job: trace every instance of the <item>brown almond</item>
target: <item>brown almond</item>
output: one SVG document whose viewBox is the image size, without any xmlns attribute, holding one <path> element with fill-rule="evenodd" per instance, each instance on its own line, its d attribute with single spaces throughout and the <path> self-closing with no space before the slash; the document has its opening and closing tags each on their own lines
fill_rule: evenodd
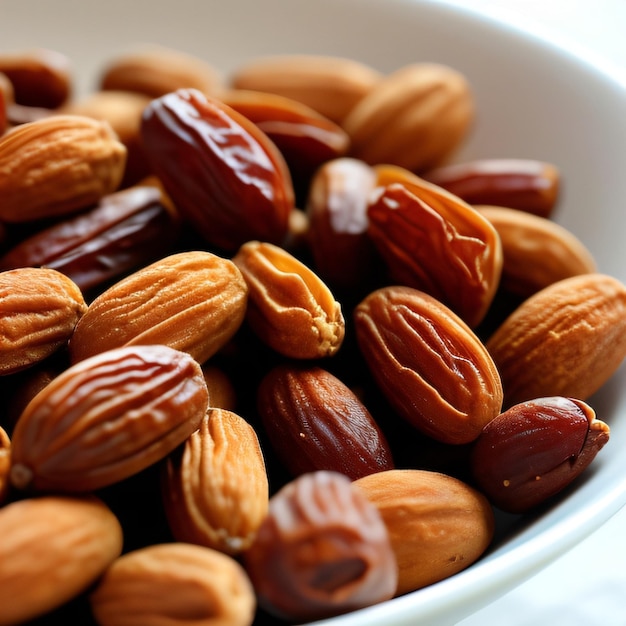
<svg viewBox="0 0 626 626">
<path fill-rule="evenodd" d="M 121 553 L 123 538 L 121 525 L 109 508 L 96 498 L 47 496 L 26 499 L 10 503 L 0 510 L 0 624 L 7 626 L 28 621 L 59 607 L 87 589 Z"/>
<path fill-rule="evenodd" d="M 269 494 L 269 485 L 263 454 L 255 431 L 244 419 L 235 413 L 222 409 L 210 409 L 197 430 L 190 435 L 180 450 L 170 455 L 163 467 L 162 495 L 169 526 L 177 540 L 206 546 L 235 556 L 246 550 L 254 540 L 257 530 L 267 513 Z"/>
<path fill-rule="evenodd" d="M 29 367 L 51 355 L 69 342 L 78 321 L 88 308 L 79 287 L 70 278 L 54 269 L 23 267 L 0 272 L 0 375 L 10 374 Z"/>
<path fill-rule="evenodd" d="M 169 255 L 133 273 L 110 287 L 91 302 L 81 324 L 77 325 L 69 345 L 71 359 L 74 363 L 103 351 L 127 345 L 163 344 L 189 353 L 200 363 L 204 362 L 230 340 L 245 318 L 248 288 L 237 266 L 229 259 L 205 251 L 190 251 Z"/>
</svg>

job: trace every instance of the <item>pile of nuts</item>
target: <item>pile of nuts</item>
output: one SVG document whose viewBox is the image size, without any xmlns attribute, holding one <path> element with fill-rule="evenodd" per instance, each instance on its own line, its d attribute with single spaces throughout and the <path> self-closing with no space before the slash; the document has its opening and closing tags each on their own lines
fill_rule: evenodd
<svg viewBox="0 0 626 626">
<path fill-rule="evenodd" d="M 609 428 L 586 401 L 612 376 L 626 355 L 626 285 L 597 270 L 593 257 L 574 235 L 550 219 L 559 197 L 560 172 L 554 164 L 524 159 L 489 159 L 452 164 L 476 119 L 471 88 L 464 76 L 445 65 L 415 63 L 386 75 L 351 59 L 285 55 L 252 60 L 226 78 L 202 59 L 154 45 L 122 54 L 104 66 L 95 92 L 72 98 L 70 61 L 57 52 L 37 49 L 0 56 L 0 371 L 4 400 L 0 426 L 0 624 L 93 623 L 104 625 L 297 623 L 345 614 L 430 585 L 469 567 L 493 545 L 497 510 L 526 516 L 549 504 L 586 469 L 609 439 Z"/>
</svg>

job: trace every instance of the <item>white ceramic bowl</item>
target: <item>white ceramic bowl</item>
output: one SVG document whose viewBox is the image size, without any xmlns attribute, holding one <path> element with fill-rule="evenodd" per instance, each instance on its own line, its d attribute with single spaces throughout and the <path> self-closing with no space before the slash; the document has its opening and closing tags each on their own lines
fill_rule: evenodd
<svg viewBox="0 0 626 626">
<path fill-rule="evenodd" d="M 579 236 L 596 256 L 600 270 L 626 281 L 626 252 L 623 241 L 626 230 L 626 172 L 626 84 L 587 59 L 514 25 L 508 25 L 445 2 L 417 0 L 175 0 L 38 1 L 24 0 L 3 6 L 0 39 L 4 49 L 44 46 L 62 51 L 75 60 L 80 90 L 90 90 L 103 63 L 114 53 L 140 42 L 160 43 L 201 56 L 226 72 L 254 56 L 277 53 L 322 53 L 352 57 L 387 72 L 414 61 L 439 61 L 465 72 L 477 96 L 479 118 L 475 132 L 459 157 L 527 157 L 550 161 L 561 167 L 565 192 L 555 218 Z M 479 562 L 452 578 L 384 604 L 320 623 L 330 626 L 433 626 L 454 624 L 533 575 L 601 525 L 626 502 L 626 377 L 624 366 L 591 402 L 599 417 L 611 425 L 611 440 L 585 475 L 549 509 L 519 525 L 502 516 L 497 543 Z"/>
</svg>

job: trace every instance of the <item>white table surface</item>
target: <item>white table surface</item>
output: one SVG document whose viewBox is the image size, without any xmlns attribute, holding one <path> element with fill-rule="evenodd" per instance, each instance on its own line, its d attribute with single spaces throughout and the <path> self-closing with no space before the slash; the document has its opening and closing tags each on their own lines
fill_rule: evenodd
<svg viewBox="0 0 626 626">
<path fill-rule="evenodd" d="M 460 622 L 457 626 L 626 626 L 626 507 L 604 525 L 573 549 L 531 579 L 472 616 Z M 549 34 L 608 65 L 613 71 L 626 73 L 626 0 L 465 0 L 459 3 L 510 19 L 521 19 L 545 35 Z"/>
</svg>

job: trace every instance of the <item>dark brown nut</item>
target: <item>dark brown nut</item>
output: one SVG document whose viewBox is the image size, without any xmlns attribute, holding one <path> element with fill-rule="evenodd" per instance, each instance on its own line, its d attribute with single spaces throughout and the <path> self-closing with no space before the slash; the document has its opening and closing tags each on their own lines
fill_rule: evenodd
<svg viewBox="0 0 626 626">
<path fill-rule="evenodd" d="M 485 425 L 500 413 L 503 395 L 500 377 L 492 358 L 480 340 L 462 320 L 442 303 L 423 292 L 408 287 L 392 286 L 378 289 L 360 302 L 354 310 L 354 323 L 358 344 L 373 377 L 390 404 L 401 416 L 423 433 L 443 443 L 458 444 L 469 443 L 477 438 Z"/>
<path fill-rule="evenodd" d="M 42 48 L 37 48 L 0 54 L 0 72 L 6 75 L 12 83 L 15 102 L 22 105 L 52 109 L 59 107 L 67 101 L 72 91 L 71 63 L 68 57 L 59 51 Z"/>
<path fill-rule="evenodd" d="M 183 624 L 198 626 L 252 626 L 256 605 L 252 586 L 241 565 L 233 558 L 214 550 L 200 546 L 174 542 L 163 544 L 155 544 L 128 552 L 114 561 L 97 583 L 88 597 L 92 612 L 99 626 L 157 626 Z"/>
<path fill-rule="evenodd" d="M 503 248 L 503 260 L 502 273 L 499 288 L 519 297 L 526 298 L 557 281 L 577 275 L 596 271 L 596 263 L 591 253 L 579 239 L 570 231 L 552 220 L 516 209 L 482 205 L 475 208 L 492 223 L 498 234 Z"/>
<path fill-rule="evenodd" d="M 374 246 L 368 235 L 368 224 L 367 211 L 370 195 L 376 184 L 376 176 L 371 167 L 359 160 L 344 157 L 330 161 L 319 168 L 312 179 L 306 205 L 306 211 L 309 219 L 308 240 L 316 272 L 330 285 L 345 290 L 357 290 L 371 284 L 378 260 Z"/>
<path fill-rule="evenodd" d="M 342 156 L 348 152 L 349 138 L 340 126 L 309 107 L 295 100 L 274 94 L 243 90 L 231 90 L 219 95 L 222 101 L 257 125 L 277 147 L 287 162 L 295 188 L 303 193 L 308 187 L 311 176 L 325 162 Z"/>
<path fill-rule="evenodd" d="M 62 108 L 62 113 L 86 116 L 109 123 L 121 142 L 126 148 L 128 152 L 125 173 L 120 187 L 124 188 L 135 183 L 149 174 L 149 169 L 144 155 L 140 137 L 140 128 L 143 111 L 152 99 L 148 95 L 127 91 L 98 91 L 71 102 Z"/>
<path fill-rule="evenodd" d="M 76 325 L 69 346 L 71 360 L 75 363 L 103 351 L 127 345 L 161 344 L 190 353 L 199 363 L 203 363 L 229 341 L 244 321 L 248 290 L 240 271 L 231 260 L 203 251 L 188 251 L 169 255 L 123 278 L 98 296 L 91 302 L 80 323 Z"/>
<path fill-rule="evenodd" d="M 515 405 L 487 424 L 473 446 L 471 457 L 471 470 L 478 487 L 496 507 L 511 513 L 524 513 L 547 501 L 573 482 L 589 465 L 610 438 L 609 426 L 595 417 L 595 412 L 588 404 L 576 399 L 557 396 L 537 399 Z"/>
<path fill-rule="evenodd" d="M 114 514 L 101 500 L 91 497 L 46 496 L 28 498 L 12 502 L 0 509 L 0 623 L 4 625 L 25 624 L 77 597 L 95 583 L 106 569 L 122 551 L 123 533 L 120 523 Z"/>
<path fill-rule="evenodd" d="M 222 249 L 233 251 L 248 240 L 257 239 L 280 244 L 287 234 L 290 213 L 294 207 L 294 192 L 287 164 L 278 149 L 256 125 L 220 101 L 192 89 L 182 89 L 154 100 L 144 111 L 141 132 L 142 141 L 151 169 L 162 181 L 167 192 L 180 212 L 207 242 Z"/>
<path fill-rule="evenodd" d="M 385 436 L 367 409 L 353 392 L 340 380 L 329 372 L 319 367 L 302 367 L 287 364 L 275 367 L 262 380 L 258 389 L 257 406 L 266 432 L 276 455 L 293 476 L 319 470 L 330 470 L 339 472 L 355 479 L 367 474 L 393 468 L 394 464 L 389 446 Z"/>
<path fill-rule="evenodd" d="M 0 219 L 10 223 L 19 223 L 66 215 L 80 211 L 105 195 L 116 191 L 122 179 L 128 150 L 120 142 L 108 123 L 81 116 L 63 115 L 53 115 L 46 118 L 17 126 L 0 137 Z"/>
<path fill-rule="evenodd" d="M 0 426 L 0 505 L 4 504 L 9 488 L 9 475 L 11 464 L 10 456 L 11 454 L 11 441 L 5 429 Z"/>
<path fill-rule="evenodd" d="M 233 262 L 238 266 L 248 286 L 249 294 L 246 320 L 259 338 L 277 352 L 290 358 L 305 359 L 328 357 L 336 353 L 342 344 L 345 333 L 345 324 L 340 305 L 323 281 L 303 263 L 285 250 L 273 244 L 250 240 L 242 246 L 233 258 Z"/>
<path fill-rule="evenodd" d="M 162 498 L 170 529 L 177 540 L 206 546 L 231 555 L 237 555 L 248 549 L 255 537 L 258 528 L 267 514 L 269 494 L 269 485 L 264 458 L 256 433 L 250 424 L 236 413 L 221 409 L 210 409 L 197 430 L 189 436 L 182 448 L 168 456 L 162 472 Z"/>
<path fill-rule="evenodd" d="M 438 165 L 448 159 L 459 147 L 468 133 L 474 119 L 474 99 L 465 76 L 447 65 L 428 63 L 413 63 L 400 68 L 383 78 L 350 112 L 342 124 L 350 138 L 350 156 L 361 159 L 372 165 L 384 163 L 394 164 L 416 172 L 420 172 Z"/>
<path fill-rule="evenodd" d="M 67 344 L 79 319 L 88 309 L 82 293 L 72 280 L 56 270 L 44 268 L 17 268 L 0 273 L 0 375 L 6 375 L 22 370 L 42 361 Z"/>
<path fill-rule="evenodd" d="M 215 93 L 221 86 L 221 77 L 217 69 L 197 56 L 164 46 L 148 45 L 122 54 L 109 62 L 101 77 L 100 84 L 102 90 L 124 91 L 142 94 L 152 98 L 156 98 L 181 88 L 195 88 L 207 94 Z"/>
<path fill-rule="evenodd" d="M 425 291 L 453 309 L 470 327 L 475 328 L 485 316 L 493 300 L 500 281 L 503 259 L 500 238 L 492 224 L 477 211 L 457 197 L 401 168 L 390 166 L 375 167 L 380 188 L 372 198 L 368 210 L 368 233 L 389 270 L 390 277 L 393 282 Z"/>
<path fill-rule="evenodd" d="M 447 578 L 468 567 L 484 554 L 494 537 L 495 525 L 494 513 L 488 500 L 484 495 L 464 482 L 453 477 L 437 472 L 415 469 L 380 471 L 357 480 L 353 483 L 378 509 L 387 527 L 399 569 L 396 596 L 413 591 Z"/>
<path fill-rule="evenodd" d="M 376 604 L 392 597 L 396 589 L 397 567 L 386 528 L 375 506 L 342 474 L 325 470 L 303 475 L 289 483 L 271 497 L 268 515 L 258 531 L 256 540 L 244 556 L 244 563 L 255 589 L 260 605 L 280 618 L 299 621 L 321 619 Z"/>
<path fill-rule="evenodd" d="M 307 55 L 282 55 L 254 58 L 239 66 L 231 77 L 231 84 L 235 88 L 278 94 L 303 103 L 339 125 L 354 106 L 378 84 L 382 77 L 380 72 L 369 66 L 352 59 L 333 56 Z"/>
<path fill-rule="evenodd" d="M 83 293 L 108 284 L 112 281 L 155 260 L 172 248 L 177 239 L 178 221 L 162 203 L 159 189 L 149 186 L 136 186 L 103 197 L 95 207 L 44 229 L 19 243 L 0 258 L 0 269 L 44 266 L 58 271 L 71 278 Z"/>
<path fill-rule="evenodd" d="M 105 352 L 70 367 L 43 388 L 29 403 L 18 420 L 12 435 L 12 464 L 10 474 L 11 484 L 18 489 L 38 491 L 87 492 L 121 481 L 162 459 L 185 440 L 199 425 L 208 408 L 208 392 L 199 364 L 187 354 L 164 346 L 130 346 Z"/>
<path fill-rule="evenodd" d="M 602 274 L 590 273 L 563 279 L 541 290 L 526 300 L 512 312 L 486 341 L 486 346 L 498 368 L 504 389 L 505 407 L 541 397 L 562 396 L 586 400 L 612 376 L 626 356 L 626 286 L 616 278 Z"/>
<path fill-rule="evenodd" d="M 521 210 L 544 217 L 550 216 L 558 202 L 560 189 L 560 172 L 553 164 L 529 159 L 484 159 L 443 166 L 424 174 L 428 180 L 448 190 L 472 205 L 490 205 L 506 207 Z"/>
</svg>

